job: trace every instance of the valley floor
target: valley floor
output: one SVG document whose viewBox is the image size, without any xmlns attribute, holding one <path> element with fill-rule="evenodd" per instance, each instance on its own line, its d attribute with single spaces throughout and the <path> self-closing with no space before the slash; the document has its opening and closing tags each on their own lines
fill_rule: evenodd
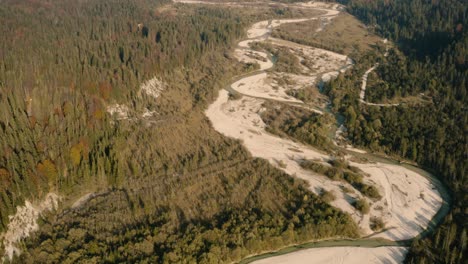
<svg viewBox="0 0 468 264">
<path fill-rule="evenodd" d="M 326 177 L 301 168 L 300 161 L 313 159 L 324 163 L 334 157 L 305 145 L 267 133 L 260 115 L 265 110 L 262 105 L 267 100 L 288 103 L 301 103 L 298 99 L 287 96 L 283 89 L 270 81 L 269 77 L 275 74 L 273 64 L 258 60 L 262 68 L 258 74 L 246 77 L 233 83 L 229 89 L 242 95 L 242 99 L 230 100 L 228 91 L 220 91 L 219 97 L 208 109 L 206 113 L 216 130 L 227 136 L 240 139 L 253 156 L 267 159 L 273 165 L 292 175 L 308 181 L 312 191 L 319 195 L 324 190 L 332 192 L 337 196 L 330 204 L 350 214 L 358 224 L 364 236 L 383 238 L 392 241 L 410 240 L 426 229 L 433 216 L 437 213 L 443 202 L 438 191 L 428 178 L 402 166 L 378 162 L 353 162 L 357 159 L 350 154 L 346 158 L 351 164 L 367 173 L 365 183 L 376 186 L 383 198 L 378 201 L 367 198 L 349 184 L 341 181 L 333 181 Z M 262 42 L 288 48 L 293 52 L 300 53 L 308 60 L 316 61 L 316 65 L 303 73 L 303 78 L 311 77 L 312 82 L 320 75 L 325 82 L 351 66 L 350 61 L 346 56 L 328 51 L 296 44 L 268 37 L 273 26 L 298 20 L 286 20 L 273 22 L 269 21 L 256 22 L 248 32 L 249 39 L 239 43 L 240 48 L 235 52 L 240 58 L 248 53 L 254 52 L 262 58 L 268 58 L 267 54 L 249 50 L 249 43 Z M 396 247 L 362 248 L 358 247 L 335 247 L 331 248 L 309 249 L 257 262 L 260 263 L 401 263 L 408 248 Z M 316 8 L 325 13 L 321 16 L 330 20 L 339 13 L 339 6 L 319 3 L 310 3 L 302 8 Z M 366 199 L 371 206 L 369 215 L 359 212 L 352 204 L 356 199 Z M 372 218 L 382 219 L 387 227 L 381 232 L 374 233 L 369 226 Z M 300 77 L 295 82 L 300 84 Z M 353 190 L 345 193 L 344 189 Z"/>
</svg>

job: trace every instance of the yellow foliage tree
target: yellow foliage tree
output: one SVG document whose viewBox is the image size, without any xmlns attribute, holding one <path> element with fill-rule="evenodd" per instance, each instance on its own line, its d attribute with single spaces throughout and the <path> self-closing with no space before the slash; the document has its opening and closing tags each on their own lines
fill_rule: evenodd
<svg viewBox="0 0 468 264">
<path fill-rule="evenodd" d="M 70 150 L 70 157 L 73 164 L 75 166 L 79 165 L 80 161 L 81 163 L 82 151 L 82 145 L 80 144 L 75 144 L 77 145 L 72 146 Z"/>
<path fill-rule="evenodd" d="M 103 119 L 105 114 L 103 113 L 105 112 L 101 109 L 96 109 L 98 110 L 94 111 L 93 116 L 95 120 L 99 120 Z"/>
<path fill-rule="evenodd" d="M 67 101 L 63 103 L 62 107 L 62 111 L 65 116 L 67 116 L 72 113 L 73 109 L 73 104 L 72 106 L 71 102 Z"/>
<path fill-rule="evenodd" d="M 40 175 L 47 177 L 50 183 L 51 182 L 55 181 L 58 173 L 55 165 L 52 161 L 48 160 L 44 160 L 43 162 L 38 164 L 37 167 L 37 169 Z"/>
</svg>

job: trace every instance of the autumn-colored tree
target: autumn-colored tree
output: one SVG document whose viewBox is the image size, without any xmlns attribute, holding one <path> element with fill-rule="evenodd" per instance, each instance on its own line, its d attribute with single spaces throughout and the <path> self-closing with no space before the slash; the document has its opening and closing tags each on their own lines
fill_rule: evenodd
<svg viewBox="0 0 468 264">
<path fill-rule="evenodd" d="M 38 162 L 37 169 L 38 173 L 42 175 L 43 176 L 47 177 L 48 181 L 52 183 L 57 179 L 58 173 L 57 169 L 54 163 L 48 159 L 47 159 L 43 161 L 39 163 Z"/>
<path fill-rule="evenodd" d="M 77 166 L 81 162 L 82 154 L 82 146 L 79 144 L 77 144 L 73 146 L 72 147 L 70 150 L 70 158 L 71 160 L 73 165 Z"/>
<path fill-rule="evenodd" d="M 104 100 L 108 100 L 111 94 L 112 90 L 112 86 L 108 82 L 104 82 L 99 85 L 99 89 L 100 95 Z"/>
<path fill-rule="evenodd" d="M 4 168 L 0 168 L 0 187 L 7 188 L 8 188 L 11 183 L 11 178 L 10 174 L 8 170 Z"/>
</svg>

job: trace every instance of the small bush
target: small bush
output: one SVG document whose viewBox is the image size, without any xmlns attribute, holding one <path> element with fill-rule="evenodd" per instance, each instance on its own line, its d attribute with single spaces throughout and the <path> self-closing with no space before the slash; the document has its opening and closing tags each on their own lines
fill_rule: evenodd
<svg viewBox="0 0 468 264">
<path fill-rule="evenodd" d="M 382 197 L 376 187 L 374 186 L 363 184 L 361 190 L 360 190 L 362 194 L 370 198 L 380 200 Z"/>
<path fill-rule="evenodd" d="M 333 166 L 337 168 L 341 168 L 342 169 L 347 167 L 346 162 L 342 160 L 338 159 L 332 159 L 334 160 L 330 160 L 329 163 Z"/>
<path fill-rule="evenodd" d="M 324 191 L 321 194 L 321 198 L 324 202 L 329 203 L 337 199 L 336 198 L 336 197 L 333 191 L 322 190 Z"/>
<path fill-rule="evenodd" d="M 385 229 L 385 224 L 382 219 L 383 218 L 377 217 L 372 217 L 370 220 L 370 228 L 374 231 L 378 231 L 383 229 L 384 227 Z"/>
<path fill-rule="evenodd" d="M 333 168 L 328 168 L 328 169 L 325 174 L 328 177 L 333 180 L 338 180 L 343 179 L 343 174 L 342 170 L 340 170 L 336 168 L 332 167 Z"/>
<path fill-rule="evenodd" d="M 356 184 L 362 184 L 363 178 L 362 176 L 356 173 L 350 172 L 351 171 L 346 171 L 345 173 L 344 171 L 344 176 L 345 180 L 354 186 Z"/>
<path fill-rule="evenodd" d="M 302 162 L 301 162 L 300 166 L 305 169 L 310 170 L 316 172 L 320 174 L 324 174 L 326 173 L 328 169 L 327 166 L 321 164 L 317 162 L 315 162 L 311 160 L 307 160 Z"/>
<path fill-rule="evenodd" d="M 280 160 L 277 162 L 279 167 L 282 168 L 286 168 L 287 166 L 287 164 L 282 160 Z"/>
<path fill-rule="evenodd" d="M 341 186 L 342 191 L 345 193 L 353 193 L 355 192 L 351 189 L 345 186 Z"/>
<path fill-rule="evenodd" d="M 361 199 L 356 200 L 354 204 L 354 207 L 362 213 L 364 214 L 368 214 L 370 212 L 370 208 L 369 203 L 363 198 L 359 198 Z"/>
</svg>

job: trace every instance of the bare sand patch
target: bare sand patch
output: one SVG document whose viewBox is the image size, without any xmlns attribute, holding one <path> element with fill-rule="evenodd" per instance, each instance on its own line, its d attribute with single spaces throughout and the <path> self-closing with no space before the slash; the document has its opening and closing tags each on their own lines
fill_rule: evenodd
<svg viewBox="0 0 468 264">
<path fill-rule="evenodd" d="M 354 146 L 348 145 L 344 148 L 346 148 L 348 150 L 363 154 L 367 153 L 367 151 L 360 149 L 352 147 Z"/>
<path fill-rule="evenodd" d="M 300 89 L 304 87 L 314 85 L 316 82 L 317 76 L 315 75 L 301 75 L 289 73 L 275 73 L 274 76 L 276 78 L 280 78 L 284 80 L 286 79 L 287 80 L 293 82 L 290 84 L 286 84 L 288 89 Z"/>
<path fill-rule="evenodd" d="M 114 117 L 118 120 L 125 120 L 129 118 L 129 114 L 130 110 L 129 109 L 126 105 L 120 104 L 115 104 L 107 106 L 107 112 L 112 116 L 116 116 Z"/>
<path fill-rule="evenodd" d="M 279 85 L 265 72 L 244 78 L 232 84 L 231 87 L 235 90 L 245 95 L 262 98 L 268 99 L 272 99 L 277 101 L 288 102 L 301 103 L 303 102 L 293 97 L 286 94 L 286 90 L 284 86 Z"/>
<path fill-rule="evenodd" d="M 349 264 L 380 263 L 391 264 L 402 263 L 408 251 L 406 247 L 382 247 L 372 248 L 350 247 L 329 247 L 327 248 L 314 248 L 298 251 L 284 255 L 277 256 L 253 262 L 256 264 L 297 264 L 301 263 L 314 264 L 342 264 L 344 263 Z"/>
<path fill-rule="evenodd" d="M 306 67 L 309 68 L 309 74 L 317 73 L 338 72 L 345 66 L 352 65 L 352 61 L 345 55 L 340 54 L 330 51 L 326 50 L 303 45 L 296 43 L 280 39 L 274 38 L 269 38 L 269 42 L 274 45 L 285 47 L 288 47 L 290 51 L 297 56 L 307 61 Z"/>
<path fill-rule="evenodd" d="M 157 99 L 166 88 L 167 84 L 156 77 L 153 77 L 153 78 L 143 83 L 140 88 L 142 92 L 154 98 L 155 99 Z"/>
<path fill-rule="evenodd" d="M 442 199 L 436 188 L 432 185 L 428 179 L 422 176 L 417 173 L 402 166 L 382 163 L 374 163 L 376 164 L 349 162 L 370 175 L 368 179 L 378 188 L 383 198 L 379 201 L 373 202 L 371 208 L 370 217 L 380 217 L 386 225 L 386 231 L 377 234 L 372 237 L 380 237 L 395 241 L 410 239 L 416 236 L 424 230 L 425 230 L 432 218 L 440 208 L 442 204 Z"/>
<path fill-rule="evenodd" d="M 263 52 L 251 50 L 241 49 L 236 49 L 234 53 L 235 56 L 240 62 L 245 63 L 258 63 L 260 66 L 260 70 L 270 69 L 273 65 L 273 63 L 269 59 L 267 54 Z"/>
<path fill-rule="evenodd" d="M 248 29 L 247 34 L 247 35 L 249 39 L 253 38 L 257 38 L 262 36 L 272 31 L 271 30 L 270 24 L 268 20 L 264 20 L 266 21 L 261 21 L 254 24 Z"/>
<path fill-rule="evenodd" d="M 54 193 L 48 193 L 42 201 L 38 203 L 32 203 L 29 201 L 25 201 L 25 206 L 17 206 L 16 214 L 9 216 L 9 223 L 6 231 L 0 238 L 3 238 L 3 243 L 5 251 L 5 256 L 1 259 L 4 261 L 7 259 L 11 260 L 14 255 L 19 255 L 21 252 L 17 244 L 22 240 L 30 236 L 31 233 L 37 231 L 39 228 L 37 221 L 40 215 L 45 212 L 57 209 L 61 197 Z"/>
</svg>

